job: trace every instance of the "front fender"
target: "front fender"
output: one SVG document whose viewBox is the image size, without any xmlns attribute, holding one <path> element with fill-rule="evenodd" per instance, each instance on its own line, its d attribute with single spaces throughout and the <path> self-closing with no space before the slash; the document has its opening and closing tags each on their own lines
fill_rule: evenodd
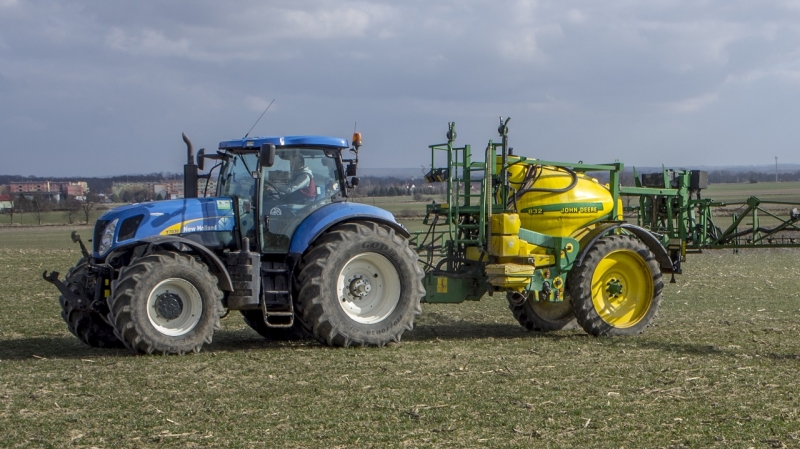
<svg viewBox="0 0 800 449">
<path fill-rule="evenodd" d="M 225 265 L 214 253 L 204 246 L 192 240 L 177 236 L 153 236 L 136 241 L 129 244 L 115 248 L 105 257 L 107 259 L 116 254 L 125 252 L 143 244 L 155 245 L 172 244 L 182 244 L 191 248 L 196 251 L 209 268 L 211 273 L 215 275 L 218 279 L 218 285 L 221 290 L 226 291 L 233 291 L 233 283 Z"/>
<path fill-rule="evenodd" d="M 289 253 L 297 260 L 299 255 L 305 252 L 308 247 L 314 240 L 331 227 L 340 223 L 358 221 L 369 221 L 384 224 L 394 228 L 397 233 L 407 238 L 409 234 L 405 227 L 396 221 L 393 215 L 386 210 L 365 204 L 345 202 L 340 202 L 327 205 L 313 212 L 297 227 L 290 244 Z"/>
</svg>

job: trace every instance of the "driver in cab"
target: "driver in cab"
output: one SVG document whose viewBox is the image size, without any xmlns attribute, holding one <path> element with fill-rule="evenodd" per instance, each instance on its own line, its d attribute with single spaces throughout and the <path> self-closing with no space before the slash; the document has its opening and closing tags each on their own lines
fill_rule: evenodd
<svg viewBox="0 0 800 449">
<path fill-rule="evenodd" d="M 289 203 L 296 204 L 301 204 L 306 203 L 312 200 L 316 197 L 316 189 L 312 171 L 305 165 L 305 161 L 302 155 L 298 154 L 293 154 L 289 156 L 291 174 L 290 181 L 284 186 L 279 187 L 279 189 Z"/>
</svg>

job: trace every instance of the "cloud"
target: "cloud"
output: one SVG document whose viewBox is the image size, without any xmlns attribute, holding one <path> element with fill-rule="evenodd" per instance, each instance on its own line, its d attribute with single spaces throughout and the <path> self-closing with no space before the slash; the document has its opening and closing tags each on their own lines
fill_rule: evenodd
<svg viewBox="0 0 800 449">
<path fill-rule="evenodd" d="M 243 0 L 234 4 L 201 0 L 145 1 L 124 3 L 74 0 L 0 1 L 0 102 L 9 106 L 0 110 L 4 146 L 28 146 L 32 129 L 45 141 L 58 141 L 61 151 L 41 164 L 26 158 L 4 161 L 3 171 L 17 172 L 94 170 L 77 161 L 108 154 L 108 148 L 85 143 L 114 140 L 113 152 L 121 163 L 95 170 L 129 172 L 161 170 L 173 163 L 166 148 L 183 129 L 204 145 L 243 134 L 274 97 L 276 102 L 254 132 L 349 134 L 355 121 L 369 135 L 372 155 L 364 164 L 407 164 L 411 147 L 427 148 L 429 131 L 436 141 L 447 121 L 458 119 L 463 142 L 476 144 L 493 136 L 498 115 L 513 115 L 514 138 L 538 145 L 563 160 L 587 157 L 577 149 L 596 148 L 600 159 L 648 158 L 657 165 L 666 151 L 641 151 L 660 144 L 667 148 L 703 141 L 705 149 L 714 146 L 704 132 L 716 126 L 715 138 L 731 136 L 725 151 L 751 157 L 747 127 L 730 123 L 779 122 L 780 118 L 800 113 L 800 106 L 785 100 L 778 109 L 766 104 L 800 96 L 800 10 L 797 2 L 749 2 L 668 0 L 637 1 L 627 0 L 557 2 L 532 0 L 495 2 L 489 0 L 420 2 L 337 0 Z M 787 125 L 774 135 L 777 146 L 800 139 Z M 706 153 L 687 151 L 698 159 Z"/>
<path fill-rule="evenodd" d="M 163 32 L 151 29 L 146 29 L 142 30 L 136 35 L 132 35 L 121 29 L 117 27 L 111 29 L 110 33 L 106 36 L 106 42 L 109 47 L 113 49 L 135 54 L 159 56 L 186 56 L 189 52 L 189 41 L 186 37 L 172 40 L 164 36 Z"/>
<path fill-rule="evenodd" d="M 269 100 L 263 97 L 251 96 L 246 96 L 245 101 L 249 107 L 252 111 L 263 112 L 267 107 L 271 108 L 270 103 L 272 103 L 272 100 Z"/>
<path fill-rule="evenodd" d="M 664 106 L 668 111 L 680 113 L 693 113 L 698 111 L 719 100 L 719 94 L 715 92 L 701 95 L 677 101 L 665 103 Z"/>
</svg>

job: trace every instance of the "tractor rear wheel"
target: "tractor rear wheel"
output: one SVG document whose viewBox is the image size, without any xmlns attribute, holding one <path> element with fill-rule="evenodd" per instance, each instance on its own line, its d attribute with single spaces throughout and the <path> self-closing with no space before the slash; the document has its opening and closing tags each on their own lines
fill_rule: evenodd
<svg viewBox="0 0 800 449">
<path fill-rule="evenodd" d="M 420 300 L 424 293 L 422 282 L 423 273 L 417 262 L 417 254 L 409 248 L 408 241 L 389 227 L 373 223 L 349 223 L 336 226 L 321 236 L 305 254 L 300 265 L 298 283 L 301 287 L 298 299 L 299 313 L 305 324 L 319 341 L 331 346 L 382 346 L 390 342 L 399 342 L 404 331 L 412 329 L 414 317 L 421 312 Z"/>
<path fill-rule="evenodd" d="M 104 318 L 100 313 L 76 309 L 63 295 L 58 298 L 62 309 L 61 315 L 71 333 L 84 343 L 92 347 L 101 348 L 123 348 L 124 344 L 114 335 L 114 329 Z M 95 292 L 86 292 L 83 296 L 81 290 L 85 289 L 87 260 L 83 257 L 69 271 L 65 279 L 66 285 L 69 289 L 80 296 L 88 297 L 87 295 Z"/>
<path fill-rule="evenodd" d="M 640 241 L 629 235 L 611 235 L 600 238 L 589 250 L 580 266 L 575 266 L 570 274 L 569 288 L 573 310 L 579 324 L 590 334 L 598 336 L 605 335 L 634 335 L 642 333 L 656 317 L 662 298 L 663 283 L 661 270 L 652 252 Z"/>
<path fill-rule="evenodd" d="M 204 343 L 211 343 L 213 334 L 219 327 L 222 293 L 217 286 L 217 279 L 209 273 L 208 268 L 189 255 L 171 252 L 159 252 L 136 259 L 128 266 L 122 269 L 110 301 L 109 319 L 113 322 L 117 336 L 131 349 L 139 353 L 183 354 L 189 352 L 198 352 Z"/>
<path fill-rule="evenodd" d="M 525 298 L 520 293 L 514 292 L 510 292 L 506 294 L 509 302 L 509 308 L 512 312 L 514 317 L 522 326 L 531 331 L 538 332 L 544 332 L 573 329 L 577 328 L 577 324 L 568 294 L 564 301 L 558 302 L 536 301 L 531 298 Z"/>
</svg>

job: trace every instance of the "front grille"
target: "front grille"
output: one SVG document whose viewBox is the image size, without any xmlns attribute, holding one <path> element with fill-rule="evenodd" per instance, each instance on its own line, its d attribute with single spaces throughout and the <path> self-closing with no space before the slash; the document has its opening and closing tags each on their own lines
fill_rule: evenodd
<svg viewBox="0 0 800 449">
<path fill-rule="evenodd" d="M 121 223 L 117 241 L 124 241 L 130 239 L 134 237 L 139 225 L 143 219 L 145 215 L 136 215 L 138 216 L 130 217 Z"/>
</svg>

